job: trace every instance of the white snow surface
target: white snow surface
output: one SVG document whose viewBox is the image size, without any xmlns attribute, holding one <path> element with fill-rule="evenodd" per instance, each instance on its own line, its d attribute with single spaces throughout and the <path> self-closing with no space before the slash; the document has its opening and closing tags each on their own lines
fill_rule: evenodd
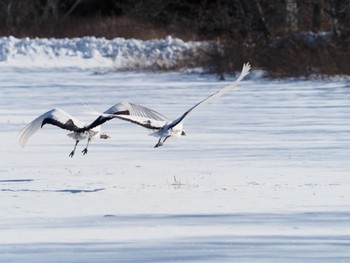
<svg viewBox="0 0 350 263">
<path fill-rule="evenodd" d="M 41 114 L 57 106 L 86 123 L 95 119 L 82 111 L 82 103 L 87 103 L 101 112 L 118 102 L 125 101 L 143 105 L 158 111 L 171 119 L 176 118 L 196 103 L 234 80 L 218 81 L 215 76 L 195 74 L 97 71 L 84 65 L 36 67 L 20 66 L 20 62 L 28 58 L 17 56 L 1 63 L 0 74 L 0 262 L 88 262 L 350 262 L 350 118 L 350 89 L 348 80 L 340 78 L 317 80 L 273 81 L 247 77 L 237 88 L 192 115 L 185 123 L 187 137 L 176 140 L 170 140 L 162 147 L 153 149 L 157 139 L 148 135 L 150 131 L 119 120 L 112 120 L 101 127 L 112 139 L 91 141 L 87 156 L 80 154 L 86 143 L 79 144 L 74 158 L 67 157 L 75 145 L 65 131 L 48 125 L 35 134 L 24 149 L 19 146 L 17 135 L 25 125 Z M 71 58 L 61 58 L 63 64 L 69 65 Z"/>
<path fill-rule="evenodd" d="M 160 67 L 165 68 L 171 68 L 182 59 L 195 54 L 199 48 L 205 48 L 210 42 L 185 42 L 180 39 L 169 36 L 163 39 L 145 41 L 134 39 L 117 38 L 110 40 L 103 38 L 88 37 L 71 39 L 48 39 L 38 38 L 34 39 L 26 38 L 20 39 L 13 37 L 0 37 L 0 66 L 4 66 L 37 67 L 68 67 L 91 68 L 108 68 L 112 67 L 116 69 L 123 70 L 143 69 L 156 70 Z"/>
</svg>

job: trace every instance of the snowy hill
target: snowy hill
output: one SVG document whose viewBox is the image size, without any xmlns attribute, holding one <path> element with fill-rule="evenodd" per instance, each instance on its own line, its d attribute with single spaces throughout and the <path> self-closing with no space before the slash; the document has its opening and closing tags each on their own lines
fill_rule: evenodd
<svg viewBox="0 0 350 263">
<path fill-rule="evenodd" d="M 69 39 L 49 39 L 37 38 L 33 39 L 27 38 L 20 39 L 13 37 L 4 37 L 0 38 L 0 66 L 9 65 L 14 66 L 29 67 L 33 66 L 40 67 L 77 67 L 81 68 L 112 67 L 123 70 L 138 69 L 156 69 L 160 67 L 165 68 L 171 68 L 177 63 L 186 57 L 193 56 L 200 49 L 208 45 L 208 42 L 186 42 L 169 36 L 164 39 L 144 41 L 140 40 L 132 39 L 117 38 L 110 40 L 102 38 L 89 37 Z"/>
</svg>

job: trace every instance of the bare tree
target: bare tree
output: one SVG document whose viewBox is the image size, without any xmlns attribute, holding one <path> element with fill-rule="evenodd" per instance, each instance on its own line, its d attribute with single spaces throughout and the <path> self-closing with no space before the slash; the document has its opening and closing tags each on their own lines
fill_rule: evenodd
<svg viewBox="0 0 350 263">
<path fill-rule="evenodd" d="M 59 12 L 58 8 L 58 4 L 59 0 L 47 0 L 46 5 L 43 7 L 43 11 L 41 16 L 41 20 L 44 21 L 45 21 L 53 17 L 55 18 L 57 17 Z"/>
<path fill-rule="evenodd" d="M 290 31 L 297 31 L 298 29 L 298 8 L 296 0 L 286 0 L 286 22 L 287 26 Z"/>
<path fill-rule="evenodd" d="M 312 31 L 317 32 L 321 30 L 322 22 L 322 10 L 320 0 L 312 0 Z"/>
<path fill-rule="evenodd" d="M 83 0 L 76 0 L 74 3 L 64 15 L 64 18 L 67 18 L 77 7 Z"/>
<path fill-rule="evenodd" d="M 331 7 L 332 21 L 334 35 L 341 36 L 345 38 L 350 36 L 350 0 L 332 0 L 330 1 Z"/>
</svg>

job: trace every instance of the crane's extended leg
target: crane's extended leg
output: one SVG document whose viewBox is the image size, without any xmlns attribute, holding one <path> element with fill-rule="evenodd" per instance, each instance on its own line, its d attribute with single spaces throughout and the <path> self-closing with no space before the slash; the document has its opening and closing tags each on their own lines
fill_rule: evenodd
<svg viewBox="0 0 350 263">
<path fill-rule="evenodd" d="M 73 158 L 71 157 L 73 157 L 77 146 L 79 142 L 79 140 L 76 140 L 76 142 L 73 150 L 69 155 L 69 157 Z"/>
<path fill-rule="evenodd" d="M 168 135 L 168 137 L 167 135 L 163 141 L 161 141 L 161 137 L 158 142 L 154 147 L 155 148 L 159 148 L 157 147 L 163 146 L 163 145 L 168 138 L 172 136 Z"/>
<path fill-rule="evenodd" d="M 158 142 L 154 147 L 155 148 L 157 148 L 163 145 L 162 141 L 161 143 L 161 137 Z"/>
<path fill-rule="evenodd" d="M 169 135 L 167 136 L 166 137 L 163 141 L 162 146 L 168 138 L 172 136 Z"/>
<path fill-rule="evenodd" d="M 82 151 L 83 155 L 87 154 L 88 150 L 88 147 L 91 140 L 91 139 L 89 136 L 87 143 L 86 148 Z"/>
</svg>

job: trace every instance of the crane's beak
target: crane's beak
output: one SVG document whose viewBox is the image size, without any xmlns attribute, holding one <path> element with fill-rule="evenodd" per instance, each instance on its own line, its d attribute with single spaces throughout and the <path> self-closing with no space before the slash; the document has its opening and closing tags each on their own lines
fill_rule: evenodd
<svg viewBox="0 0 350 263">
<path fill-rule="evenodd" d="M 100 135 L 100 139 L 110 139 L 111 137 L 106 133 L 101 133 Z"/>
</svg>

